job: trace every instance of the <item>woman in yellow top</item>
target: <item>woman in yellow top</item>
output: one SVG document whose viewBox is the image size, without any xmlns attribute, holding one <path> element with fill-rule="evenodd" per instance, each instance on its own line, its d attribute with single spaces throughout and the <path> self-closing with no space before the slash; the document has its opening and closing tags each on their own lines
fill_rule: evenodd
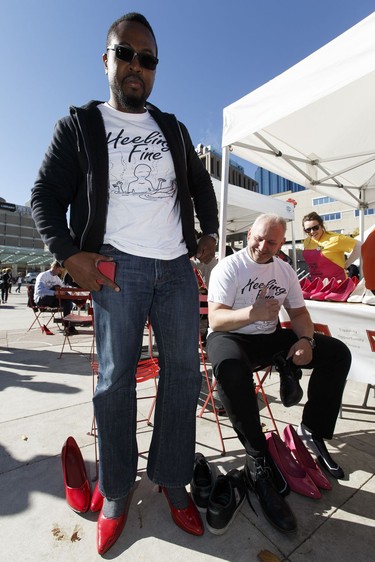
<svg viewBox="0 0 375 562">
<path fill-rule="evenodd" d="M 347 276 L 346 271 L 347 267 L 360 256 L 361 243 L 355 239 L 345 235 L 327 231 L 324 226 L 322 218 L 314 211 L 303 217 L 302 222 L 304 232 L 308 235 L 304 242 L 303 256 L 308 267 L 311 281 L 318 277 L 322 279 L 327 278 L 334 278 L 341 281 L 345 280 Z M 350 254 L 346 260 L 345 254 Z"/>
</svg>

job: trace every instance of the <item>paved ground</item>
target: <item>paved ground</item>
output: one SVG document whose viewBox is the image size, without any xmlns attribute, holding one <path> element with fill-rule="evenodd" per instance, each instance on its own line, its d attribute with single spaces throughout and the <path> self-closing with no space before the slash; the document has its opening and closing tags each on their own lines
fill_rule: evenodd
<svg viewBox="0 0 375 562">
<path fill-rule="evenodd" d="M 70 510 L 65 503 L 60 454 L 63 443 L 72 434 L 80 446 L 91 480 L 95 478 L 94 440 L 90 433 L 92 418 L 92 375 L 87 355 L 91 344 L 91 336 L 82 334 L 73 338 L 74 350 L 67 349 L 59 360 L 63 337 L 53 325 L 54 336 L 43 335 L 38 327 L 27 332 L 33 318 L 32 311 L 26 307 L 26 294 L 24 286 L 20 295 L 11 293 L 7 305 L 0 305 L 0 497 L 0 513 L 1 561 L 94 561 L 100 559 L 95 547 L 96 514 L 79 515 Z M 162 560 L 199 562 L 208 561 L 256 561 L 261 551 L 269 551 L 278 557 L 263 560 L 280 560 L 294 562 L 324 562 L 333 560 L 362 562 L 374 560 L 375 540 L 375 480 L 374 476 L 375 456 L 375 398 L 372 390 L 367 408 L 361 407 L 367 385 L 348 381 L 344 397 L 342 419 L 338 420 L 335 439 L 330 442 L 329 449 L 345 470 L 347 479 L 333 482 L 333 491 L 324 492 L 320 500 L 311 500 L 292 492 L 287 499 L 298 518 L 299 528 L 293 536 L 285 536 L 272 528 L 264 518 L 254 498 L 257 517 L 246 502 L 225 536 L 217 537 L 207 532 L 200 538 L 189 536 L 173 524 L 164 498 L 146 477 L 144 457 L 139 458 L 139 475 L 125 531 L 114 547 L 105 555 L 104 559 L 153 562 Z M 210 414 L 204 419 L 197 419 L 197 447 L 222 473 L 243 465 L 243 453 L 236 439 L 226 441 L 227 456 L 221 456 L 217 429 Z M 288 423 L 299 424 L 302 405 L 287 410 L 279 403 L 277 378 L 274 374 L 266 387 L 280 430 Z M 140 425 L 138 431 L 140 450 L 147 450 L 151 429 Z M 138 402 L 143 414 L 147 413 L 147 400 Z M 303 379 L 304 389 L 308 378 L 307 374 Z"/>
</svg>

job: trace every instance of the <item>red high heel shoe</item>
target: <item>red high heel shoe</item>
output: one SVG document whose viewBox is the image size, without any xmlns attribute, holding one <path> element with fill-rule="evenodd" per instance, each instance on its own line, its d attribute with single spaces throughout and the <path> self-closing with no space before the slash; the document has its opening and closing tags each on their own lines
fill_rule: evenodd
<svg viewBox="0 0 375 562">
<path fill-rule="evenodd" d="M 285 444 L 275 432 L 268 432 L 266 435 L 268 451 L 271 456 L 284 476 L 290 487 L 294 491 L 300 494 L 311 498 L 318 499 L 321 497 L 321 493 L 313 481 L 303 468 L 298 464 Z"/>
<path fill-rule="evenodd" d="M 304 469 L 318 487 L 327 490 L 331 490 L 332 486 L 307 449 L 295 430 L 293 426 L 289 424 L 284 429 L 284 440 L 298 462 Z"/>
<path fill-rule="evenodd" d="M 94 489 L 91 500 L 90 509 L 91 512 L 97 512 L 101 510 L 102 508 L 104 499 L 100 491 L 98 486 L 98 482 L 97 482 Z"/>
<path fill-rule="evenodd" d="M 110 549 L 117 540 L 121 534 L 124 528 L 126 522 L 127 510 L 118 518 L 106 518 L 103 514 L 101 509 L 98 519 L 97 526 L 97 549 L 98 553 L 102 555 Z"/>
<path fill-rule="evenodd" d="M 67 504 L 75 511 L 81 513 L 87 512 L 90 504 L 90 496 L 91 494 L 85 466 L 81 452 L 74 438 L 70 436 L 66 441 L 62 449 L 62 465 L 66 498 Z"/>
<path fill-rule="evenodd" d="M 172 518 L 176 525 L 186 532 L 192 534 L 196 536 L 202 536 L 204 533 L 204 527 L 199 513 L 197 509 L 190 496 L 188 494 L 189 501 L 188 506 L 183 509 L 179 509 L 173 506 L 169 498 L 167 488 L 159 486 L 159 492 L 163 491 L 164 494 L 168 502 L 171 513 Z"/>
<path fill-rule="evenodd" d="M 303 290 L 307 290 L 311 283 L 311 281 L 306 277 L 304 277 L 300 282 L 301 289 Z"/>
</svg>

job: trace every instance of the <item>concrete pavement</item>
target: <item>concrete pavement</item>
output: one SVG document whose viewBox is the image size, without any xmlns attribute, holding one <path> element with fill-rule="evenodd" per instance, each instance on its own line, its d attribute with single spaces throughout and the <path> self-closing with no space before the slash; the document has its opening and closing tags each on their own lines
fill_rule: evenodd
<svg viewBox="0 0 375 562">
<path fill-rule="evenodd" d="M 45 336 L 38 327 L 27 331 L 33 319 L 32 311 L 26 307 L 26 288 L 22 287 L 21 294 L 11 293 L 7 305 L 0 305 L 0 556 L 1 562 L 26 561 L 96 561 L 102 558 L 97 554 L 95 540 L 97 514 L 76 514 L 66 505 L 61 467 L 61 448 L 67 437 L 73 435 L 81 449 L 93 486 L 95 475 L 94 441 L 90 433 L 92 419 L 92 376 L 88 356 L 92 336 L 81 334 L 72 338 L 73 350 L 66 349 L 59 360 L 63 338 L 56 325 L 50 325 L 54 336 Z M 330 478 L 334 490 L 322 493 L 322 499 L 313 500 L 291 492 L 287 499 L 298 519 L 299 527 L 295 534 L 287 537 L 273 529 L 263 516 L 256 498 L 252 498 L 258 517 L 245 502 L 229 530 L 223 536 L 214 536 L 207 531 L 202 538 L 188 535 L 175 526 L 171 519 L 165 499 L 148 479 L 145 471 L 146 459 L 140 456 L 138 477 L 126 527 L 119 540 L 103 559 L 154 562 L 166 559 L 170 562 L 257 561 L 262 551 L 270 551 L 281 561 L 300 562 L 327 562 L 332 560 L 364 562 L 374 559 L 375 543 L 375 474 L 375 396 L 371 391 L 367 409 L 361 406 L 367 385 L 348 380 L 343 402 L 343 417 L 337 421 L 335 438 L 329 443 L 329 450 L 345 470 L 346 478 L 340 482 Z M 227 454 L 222 457 L 217 429 L 209 413 L 205 418 L 197 419 L 197 450 L 205 455 L 221 472 L 243 466 L 243 451 L 237 439 L 226 440 Z M 302 404 L 286 410 L 278 398 L 278 376 L 272 375 L 265 386 L 280 430 L 288 423 L 299 425 Z M 152 429 L 142 424 L 138 429 L 139 450 L 147 450 Z M 148 400 L 137 401 L 142 415 L 148 414 Z M 305 374 L 302 383 L 305 390 L 308 378 Z M 224 431 L 229 434 L 232 429 L 224 427 Z M 139 392 L 147 392 L 147 384 Z M 262 420 L 269 425 L 266 414 Z"/>
</svg>

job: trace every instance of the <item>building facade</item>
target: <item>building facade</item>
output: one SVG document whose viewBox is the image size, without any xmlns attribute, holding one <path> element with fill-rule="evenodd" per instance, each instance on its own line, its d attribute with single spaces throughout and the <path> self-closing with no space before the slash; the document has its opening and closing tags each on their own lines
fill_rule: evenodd
<svg viewBox="0 0 375 562">
<path fill-rule="evenodd" d="M 222 157 L 221 152 L 209 146 L 205 146 L 202 144 L 198 144 L 196 151 L 199 157 L 203 163 L 206 169 L 212 177 L 221 180 Z M 257 191 L 258 187 L 257 181 L 248 176 L 244 172 L 244 168 L 234 160 L 230 159 L 229 166 L 229 182 L 233 185 L 238 186 L 251 191 Z"/>
<path fill-rule="evenodd" d="M 53 258 L 50 252 L 45 247 L 36 228 L 31 214 L 31 210 L 30 206 L 24 206 L 7 202 L 0 197 L 0 269 L 8 267 L 12 269 L 12 274 L 15 278 L 19 273 L 23 276 L 29 271 L 39 271 L 44 270 L 46 265 L 49 265 Z"/>
</svg>

